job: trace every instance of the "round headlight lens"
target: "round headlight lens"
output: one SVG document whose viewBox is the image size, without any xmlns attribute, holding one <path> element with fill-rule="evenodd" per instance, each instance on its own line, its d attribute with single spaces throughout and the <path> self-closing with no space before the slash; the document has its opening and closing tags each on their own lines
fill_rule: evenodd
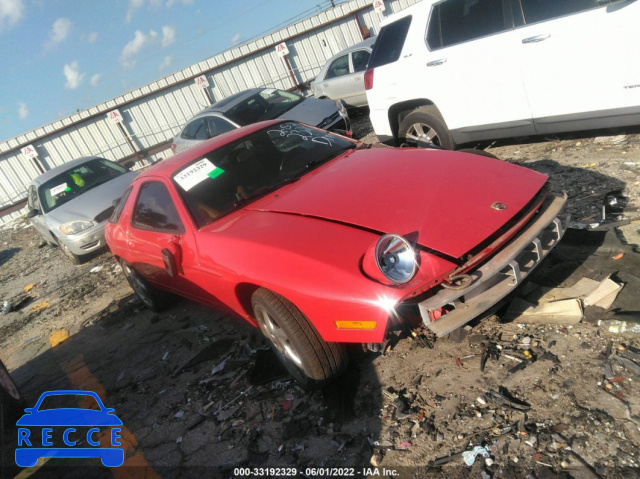
<svg viewBox="0 0 640 479">
<path fill-rule="evenodd" d="M 375 253 L 376 262 L 378 267 L 385 277 L 394 282 L 400 284 L 405 283 L 412 279 L 416 272 L 417 268 L 417 264 L 414 250 L 408 241 L 399 235 L 393 234 L 386 234 L 379 239 L 376 246 Z"/>
</svg>

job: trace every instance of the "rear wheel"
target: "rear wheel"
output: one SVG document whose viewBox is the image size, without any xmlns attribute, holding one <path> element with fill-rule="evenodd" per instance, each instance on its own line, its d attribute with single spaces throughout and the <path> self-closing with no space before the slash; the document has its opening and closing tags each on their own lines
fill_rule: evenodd
<svg viewBox="0 0 640 479">
<path fill-rule="evenodd" d="M 456 145 L 450 132 L 443 119 L 435 106 L 429 106 L 416 109 L 405 117 L 400 124 L 398 132 L 398 137 L 399 141 L 413 147 L 431 145 L 451 150 L 455 148 Z"/>
<path fill-rule="evenodd" d="M 262 332 L 268 340 L 281 361 L 296 381 L 304 387 L 318 387 L 326 384 L 339 375 L 346 368 L 348 357 L 344 345 L 337 343 L 329 343 L 324 341 L 306 317 L 288 300 L 268 290 L 261 288 L 252 295 L 252 305 L 255 318 Z"/>
<path fill-rule="evenodd" d="M 150 309 L 157 312 L 163 311 L 172 305 L 175 299 L 173 294 L 160 290 L 148 283 L 142 276 L 131 264 L 121 258 L 120 263 L 126 278 L 128 282 L 140 300 Z"/>
</svg>

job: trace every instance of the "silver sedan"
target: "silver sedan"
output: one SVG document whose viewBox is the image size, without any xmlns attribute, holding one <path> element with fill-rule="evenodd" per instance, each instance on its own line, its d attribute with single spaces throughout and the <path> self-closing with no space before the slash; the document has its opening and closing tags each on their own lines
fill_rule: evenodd
<svg viewBox="0 0 640 479">
<path fill-rule="evenodd" d="M 367 105 L 367 99 L 364 86 L 364 74 L 376 38 L 373 37 L 346 49 L 331 58 L 320 71 L 310 85 L 315 97 L 320 98 L 326 98 L 343 101 L 350 107 L 362 107 Z"/>
<path fill-rule="evenodd" d="M 35 178 L 28 188 L 27 209 L 27 216 L 36 229 L 48 243 L 58 245 L 63 253 L 76 264 L 80 264 L 85 256 L 105 247 L 104 228 L 114 209 L 114 202 L 122 196 L 132 180 L 137 174 L 111 161 L 97 157 L 83 157 L 54 168 Z"/>
</svg>

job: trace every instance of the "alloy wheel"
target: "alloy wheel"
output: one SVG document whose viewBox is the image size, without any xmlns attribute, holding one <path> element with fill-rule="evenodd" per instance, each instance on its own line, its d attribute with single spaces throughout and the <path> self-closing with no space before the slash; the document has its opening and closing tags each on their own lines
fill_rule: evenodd
<svg viewBox="0 0 640 479">
<path fill-rule="evenodd" d="M 406 142 L 414 146 L 418 146 L 419 142 L 430 143 L 437 145 L 440 145 L 440 139 L 436 131 L 432 127 L 425 123 L 413 123 L 408 129 L 405 135 Z"/>
<path fill-rule="evenodd" d="M 150 292 L 147 285 L 145 281 L 138 272 L 133 269 L 129 264 L 125 263 L 123 266 L 123 270 L 128 281 L 134 291 L 147 307 L 153 309 L 153 303 L 151 299 Z"/>
<path fill-rule="evenodd" d="M 300 369 L 304 369 L 302 360 L 289 339 L 286 333 L 280 326 L 275 318 L 261 305 L 257 305 L 255 309 L 256 319 L 262 332 L 270 341 L 279 353 L 287 360 Z"/>
</svg>

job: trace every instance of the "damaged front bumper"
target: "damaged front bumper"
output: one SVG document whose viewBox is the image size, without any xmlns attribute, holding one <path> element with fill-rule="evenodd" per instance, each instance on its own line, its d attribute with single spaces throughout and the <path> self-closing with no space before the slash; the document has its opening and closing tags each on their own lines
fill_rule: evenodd
<svg viewBox="0 0 640 479">
<path fill-rule="evenodd" d="M 550 196 L 545 202 L 536 216 L 525 228 L 502 249 L 484 264 L 475 270 L 468 273 L 472 280 L 467 288 L 454 290 L 442 288 L 437 293 L 418 304 L 422 320 L 426 326 L 438 336 L 446 335 L 470 321 L 496 304 L 518 286 L 540 263 L 558 243 L 566 231 L 569 216 L 560 214 L 567 200 L 567 195 L 564 193 Z M 448 312 L 433 322 L 432 317 L 439 315 L 443 310 Z"/>
</svg>

